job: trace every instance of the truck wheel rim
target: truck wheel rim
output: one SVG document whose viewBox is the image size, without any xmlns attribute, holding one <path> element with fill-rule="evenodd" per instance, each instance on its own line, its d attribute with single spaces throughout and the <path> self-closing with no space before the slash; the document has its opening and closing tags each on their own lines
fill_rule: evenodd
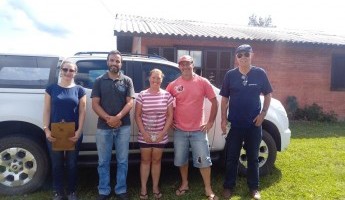
<svg viewBox="0 0 345 200">
<path fill-rule="evenodd" d="M 266 162 L 268 158 L 269 154 L 269 150 L 267 144 L 262 140 L 260 144 L 259 151 L 259 167 L 262 167 Z M 242 147 L 240 154 L 240 156 L 239 160 L 241 164 L 247 168 L 247 158 L 245 149 Z"/>
<path fill-rule="evenodd" d="M 37 163 L 35 158 L 32 153 L 25 149 L 13 147 L 14 148 L 10 148 L 3 150 L 0 154 L 1 158 L 0 163 L 0 184 L 7 186 L 12 187 L 24 185 L 31 181 L 37 170 Z"/>
</svg>

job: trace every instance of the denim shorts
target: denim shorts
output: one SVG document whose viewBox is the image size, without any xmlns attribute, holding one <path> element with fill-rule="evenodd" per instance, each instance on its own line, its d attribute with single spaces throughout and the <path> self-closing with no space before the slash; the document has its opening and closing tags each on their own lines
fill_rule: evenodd
<svg viewBox="0 0 345 200">
<path fill-rule="evenodd" d="M 182 166 L 188 164 L 189 158 L 189 151 L 191 148 L 193 161 L 193 166 L 197 168 L 203 168 L 208 167 L 212 165 L 212 163 L 210 155 L 208 138 L 206 133 L 201 131 L 195 131 L 189 132 L 176 129 L 174 131 L 174 155 L 175 153 L 174 162 L 175 166 Z"/>
</svg>

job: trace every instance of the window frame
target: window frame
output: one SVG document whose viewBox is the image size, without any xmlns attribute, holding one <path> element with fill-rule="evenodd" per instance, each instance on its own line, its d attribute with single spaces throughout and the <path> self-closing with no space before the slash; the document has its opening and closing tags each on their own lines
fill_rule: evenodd
<svg viewBox="0 0 345 200">
<path fill-rule="evenodd" d="M 331 71 L 330 84 L 330 90 L 333 91 L 345 91 L 345 78 L 344 80 L 345 72 L 345 54 L 333 54 L 332 57 Z"/>
</svg>

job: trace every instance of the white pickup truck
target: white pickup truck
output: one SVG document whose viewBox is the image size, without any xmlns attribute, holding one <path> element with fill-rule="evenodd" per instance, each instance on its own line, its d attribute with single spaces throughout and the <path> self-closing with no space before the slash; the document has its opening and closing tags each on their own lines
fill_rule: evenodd
<svg viewBox="0 0 345 200">
<path fill-rule="evenodd" d="M 0 193 L 10 195 L 27 193 L 37 190 L 44 182 L 49 174 L 50 165 L 47 152 L 45 136 L 42 127 L 42 115 L 45 86 L 59 81 L 58 69 L 61 60 L 56 56 L 18 55 L 0 54 L 0 159 Z M 87 116 L 83 131 L 84 137 L 78 163 L 86 165 L 97 165 L 97 151 L 95 143 L 96 120 L 97 118 L 91 108 L 91 101 L 90 96 L 93 83 L 95 78 L 107 70 L 105 53 L 97 52 L 81 52 L 67 59 L 77 63 L 78 67 L 78 74 L 75 82 L 85 87 L 87 91 Z M 260 146 L 259 158 L 260 162 L 260 175 L 264 175 L 270 172 L 276 159 L 277 151 L 284 151 L 290 142 L 291 133 L 287 116 L 285 109 L 278 100 L 273 99 L 263 124 L 263 139 Z M 170 62 L 162 58 L 138 55 L 123 55 L 123 72 L 132 78 L 136 93 L 148 87 L 148 75 L 151 69 L 158 68 L 166 75 L 161 87 L 166 88 L 167 84 L 178 77 L 180 73 L 176 63 Z M 220 126 L 220 105 L 214 126 L 208 133 L 212 159 L 216 161 L 224 161 L 226 156 L 224 152 L 225 141 Z M 130 162 L 139 162 L 141 157 L 137 140 L 137 128 L 133 116 L 133 108 L 131 115 L 132 127 L 129 158 Z M 164 160 L 171 161 L 173 157 L 172 131 L 170 131 L 168 144 L 163 157 Z M 239 173 L 246 174 L 246 154 L 244 148 L 240 157 Z M 206 99 L 204 111 L 207 117 L 210 109 L 210 104 Z M 215 93 L 219 94 L 219 89 L 214 87 Z M 220 96 L 217 97 L 220 103 Z"/>
</svg>

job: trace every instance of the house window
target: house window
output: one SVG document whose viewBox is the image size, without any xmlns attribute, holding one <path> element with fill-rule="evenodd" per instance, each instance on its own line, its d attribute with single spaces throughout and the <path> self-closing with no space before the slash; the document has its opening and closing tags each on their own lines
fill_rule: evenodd
<svg viewBox="0 0 345 200">
<path fill-rule="evenodd" d="M 345 74 L 345 55 L 333 55 L 332 61 L 331 78 L 331 90 L 334 91 L 345 91 L 345 78 L 344 80 Z"/>
<path fill-rule="evenodd" d="M 203 67 L 202 66 L 202 51 L 198 50 L 187 50 L 181 49 L 177 51 L 177 58 L 178 58 L 184 55 L 191 55 L 189 56 L 193 57 L 193 61 L 194 67 L 199 68 Z"/>
<path fill-rule="evenodd" d="M 205 56 L 204 54 L 205 65 L 202 71 L 203 76 L 209 80 L 212 84 L 219 88 L 221 87 L 224 77 L 224 76 L 229 69 L 233 68 L 234 62 L 234 57 L 233 50 L 229 49 L 208 49 L 204 51 Z"/>
<path fill-rule="evenodd" d="M 148 54 L 157 55 L 158 55 L 165 58 L 170 61 L 173 62 L 175 62 L 176 59 L 175 54 L 175 48 L 171 47 L 149 47 L 148 50 Z"/>
</svg>

